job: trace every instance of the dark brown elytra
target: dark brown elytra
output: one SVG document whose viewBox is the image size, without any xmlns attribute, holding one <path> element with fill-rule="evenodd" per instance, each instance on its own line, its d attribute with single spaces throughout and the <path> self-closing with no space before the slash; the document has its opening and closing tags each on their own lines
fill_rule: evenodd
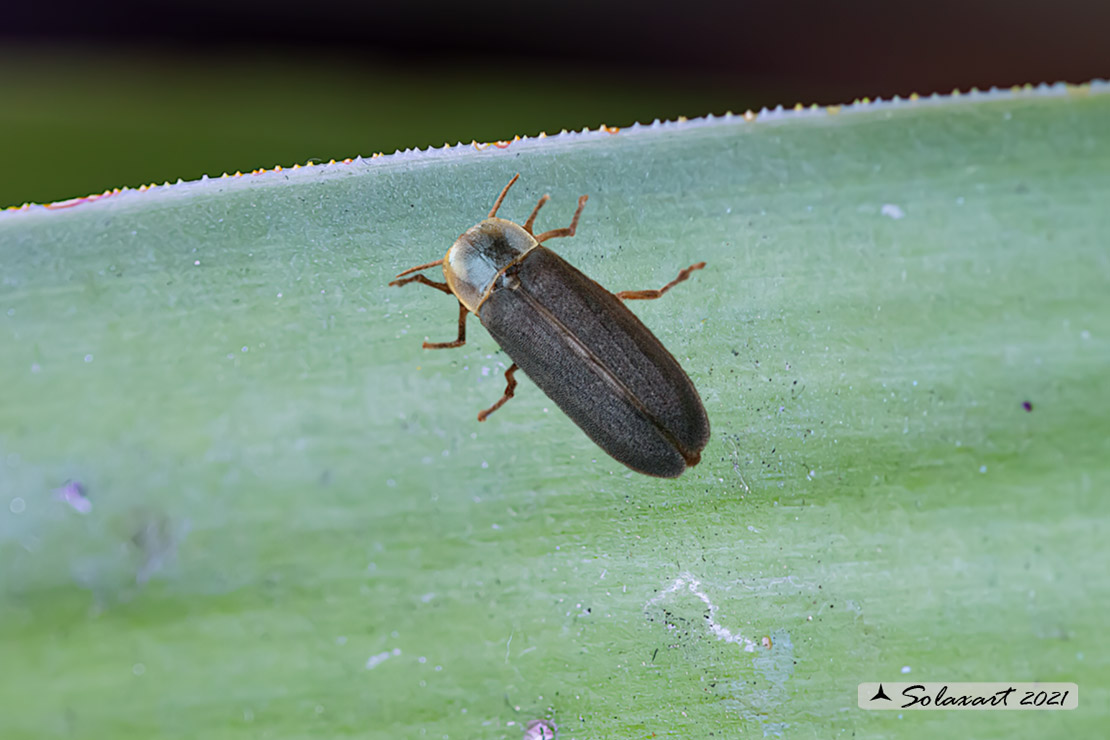
<svg viewBox="0 0 1110 740">
<path fill-rule="evenodd" d="M 706 265 L 701 261 L 681 271 L 675 279 L 660 289 L 611 293 L 541 244 L 553 238 L 574 236 L 587 196 L 581 196 L 569 227 L 533 234 L 533 221 L 550 196 L 542 196 L 523 226 L 495 217 L 508 191 L 518 178 L 516 174 L 502 190 L 487 218 L 461 235 L 443 259 L 405 270 L 389 285 L 400 286 L 416 281 L 457 297 L 459 303 L 458 336 L 453 342 L 423 343 L 426 350 L 464 346 L 468 314 L 473 312 L 514 363 L 506 372 L 507 387 L 501 399 L 477 416 L 481 422 L 515 395 L 515 371 L 520 368 L 603 450 L 634 471 L 660 477 L 676 477 L 699 462 L 710 433 L 707 416 L 697 391 L 677 361 L 622 301 L 656 299 Z M 442 265 L 445 277 L 442 284 L 416 272 Z"/>
</svg>

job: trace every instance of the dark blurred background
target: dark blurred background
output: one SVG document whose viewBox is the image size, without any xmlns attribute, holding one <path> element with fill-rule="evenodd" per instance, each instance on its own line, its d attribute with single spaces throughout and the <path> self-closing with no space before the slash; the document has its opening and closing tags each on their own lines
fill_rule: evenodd
<svg viewBox="0 0 1110 740">
<path fill-rule="evenodd" d="M 1110 75 L 1110 3 L 1105 0 L 821 1 L 708 3 L 647 1 L 636 3 L 545 2 L 504 8 L 489 2 L 398 4 L 329 0 L 297 4 L 256 0 L 60 1 L 6 5 L 0 15 L 0 206 L 61 199 L 114 187 L 378 152 L 471 140 L 487 141 L 586 126 L 613 125 L 800 102 L 837 103 L 859 98 L 1053 81 L 1081 82 Z"/>
</svg>

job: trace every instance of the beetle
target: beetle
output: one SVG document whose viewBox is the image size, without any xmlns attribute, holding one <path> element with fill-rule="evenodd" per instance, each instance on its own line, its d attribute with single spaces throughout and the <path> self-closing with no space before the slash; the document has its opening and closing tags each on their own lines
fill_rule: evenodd
<svg viewBox="0 0 1110 740">
<path fill-rule="evenodd" d="M 443 259 L 404 270 L 388 285 L 399 286 L 417 282 L 455 296 L 459 304 L 458 333 L 455 341 L 423 344 L 424 349 L 450 349 L 465 345 L 467 317 L 473 312 L 513 362 L 504 375 L 508 384 L 501 399 L 477 415 L 480 423 L 515 395 L 515 370 L 522 369 L 603 451 L 636 472 L 670 479 L 697 465 L 710 433 L 708 418 L 697 391 L 681 366 L 644 324 L 625 306 L 623 301 L 656 299 L 706 265 L 702 262 L 691 265 L 661 289 L 611 293 L 542 244 L 549 239 L 574 236 L 587 196 L 580 196 L 570 226 L 533 234 L 535 217 L 551 196 L 543 195 L 523 225 L 495 217 L 518 173 L 501 191 L 486 219 L 467 230 L 454 242 Z M 418 272 L 442 265 L 446 282 L 437 282 Z"/>
</svg>

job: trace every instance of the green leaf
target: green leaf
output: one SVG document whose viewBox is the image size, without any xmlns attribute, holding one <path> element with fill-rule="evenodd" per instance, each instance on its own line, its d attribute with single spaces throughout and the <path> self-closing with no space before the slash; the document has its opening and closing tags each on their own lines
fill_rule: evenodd
<svg viewBox="0 0 1110 740">
<path fill-rule="evenodd" d="M 564 737 L 933 737 L 1094 736 L 1106 723 L 1110 421 L 1110 260 L 1110 94 L 1099 84 L 690 122 L 518 141 L 503 149 L 465 147 L 126 192 L 63 210 L 37 207 L 0 214 L 0 704 L 2 737 L 519 737 L 530 719 L 553 718 Z M 500 396 L 507 359 L 474 320 L 464 349 L 425 353 L 420 343 L 454 338 L 455 302 L 421 286 L 386 287 L 398 270 L 439 258 L 517 170 L 523 174 L 499 215 L 521 221 L 541 194 L 552 193 L 538 228 L 565 226 L 581 193 L 591 195 L 576 236 L 552 246 L 611 290 L 657 288 L 695 260 L 709 265 L 663 299 L 632 306 L 689 371 L 708 409 L 714 433 L 700 465 L 675 482 L 634 475 L 604 455 L 529 382 L 484 425 L 474 416 Z M 1027 713 L 865 713 L 854 706 L 858 682 L 909 680 L 1078 682 L 1081 709 L 1054 717 Z M 85 486 L 93 509 L 81 515 L 54 493 L 70 479 Z"/>
</svg>

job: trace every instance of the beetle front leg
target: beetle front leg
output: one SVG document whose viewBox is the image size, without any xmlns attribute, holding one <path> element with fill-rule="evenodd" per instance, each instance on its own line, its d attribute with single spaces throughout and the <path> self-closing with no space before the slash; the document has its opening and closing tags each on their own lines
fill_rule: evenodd
<svg viewBox="0 0 1110 740">
<path fill-rule="evenodd" d="M 518 368 L 515 363 L 506 371 L 505 375 L 507 382 L 507 386 L 502 398 L 489 408 L 479 413 L 477 418 L 479 422 L 483 422 L 495 411 L 514 396 L 514 391 L 517 383 L 513 375 Z"/>
<path fill-rule="evenodd" d="M 459 347 L 465 345 L 466 329 L 466 322 L 469 312 L 460 300 L 459 305 L 458 335 L 456 340 L 451 342 L 437 343 L 432 343 L 425 341 L 422 345 L 424 349 L 446 349 Z"/>
<path fill-rule="evenodd" d="M 581 214 L 585 204 L 588 199 L 588 195 L 582 195 L 578 200 L 577 207 L 572 219 L 570 226 L 541 233 L 540 235 L 535 237 L 538 243 L 542 243 L 547 240 L 552 238 L 573 237 Z M 537 212 L 546 200 L 541 199 L 535 210 Z M 530 224 L 535 214 L 528 220 Z"/>
<path fill-rule="evenodd" d="M 622 291 L 615 294 L 617 298 L 624 300 L 650 300 L 659 298 L 676 285 L 688 279 L 690 275 L 693 271 L 699 270 L 705 267 L 706 262 L 699 262 L 681 271 L 677 277 L 661 289 L 653 290 L 631 291 Z"/>
<path fill-rule="evenodd" d="M 415 276 L 402 279 L 398 279 L 391 281 L 388 285 L 392 287 L 399 287 L 414 282 L 418 282 L 446 293 L 451 294 L 452 292 L 446 282 L 441 283 L 432 280 L 423 275 L 415 275 Z"/>
</svg>

